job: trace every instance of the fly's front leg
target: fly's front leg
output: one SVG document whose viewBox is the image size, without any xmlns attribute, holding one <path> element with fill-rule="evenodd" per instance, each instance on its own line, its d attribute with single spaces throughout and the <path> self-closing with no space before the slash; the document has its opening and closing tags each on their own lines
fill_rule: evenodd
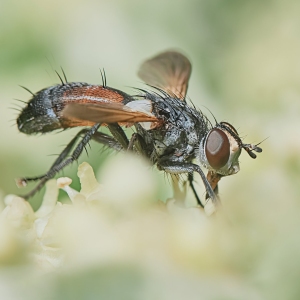
<svg viewBox="0 0 300 300">
<path fill-rule="evenodd" d="M 218 197 L 219 194 L 218 183 L 222 177 L 223 176 L 219 174 L 212 171 L 208 171 L 207 176 L 207 180 L 212 188 L 216 196 Z M 200 206 L 204 207 L 198 195 L 194 186 L 194 177 L 192 173 L 189 173 L 188 176 L 188 180 L 189 182 L 195 197 L 197 201 Z M 205 199 L 207 200 L 210 198 L 207 192 L 206 191 Z"/>
<path fill-rule="evenodd" d="M 212 200 L 213 204 L 217 205 L 221 204 L 218 198 L 215 194 L 211 186 L 202 170 L 198 165 L 190 163 L 180 163 L 172 162 L 164 160 L 162 160 L 158 162 L 158 168 L 172 174 L 189 173 L 197 172 L 200 175 L 205 187 L 206 191 L 206 192 L 211 200 Z"/>
<path fill-rule="evenodd" d="M 198 195 L 194 186 L 194 177 L 193 173 L 189 173 L 188 176 L 188 180 L 192 189 L 194 195 L 198 204 L 203 208 L 204 208 L 204 206 L 201 201 Z M 208 197 L 208 195 L 206 192 L 206 196 Z"/>
</svg>

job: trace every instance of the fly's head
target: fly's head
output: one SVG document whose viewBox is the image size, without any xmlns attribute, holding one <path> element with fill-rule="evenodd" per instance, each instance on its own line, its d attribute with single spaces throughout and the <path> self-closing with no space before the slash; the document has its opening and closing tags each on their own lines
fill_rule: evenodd
<svg viewBox="0 0 300 300">
<path fill-rule="evenodd" d="M 239 158 L 242 149 L 245 149 L 251 158 L 256 158 L 256 154 L 253 152 L 262 152 L 262 149 L 258 145 L 246 144 L 243 143 L 236 130 L 232 125 L 226 122 L 220 122 L 208 132 L 208 134 L 201 140 L 200 145 L 200 163 L 208 169 L 213 171 L 223 176 L 231 175 L 236 173 L 240 170 L 238 158 Z"/>
</svg>

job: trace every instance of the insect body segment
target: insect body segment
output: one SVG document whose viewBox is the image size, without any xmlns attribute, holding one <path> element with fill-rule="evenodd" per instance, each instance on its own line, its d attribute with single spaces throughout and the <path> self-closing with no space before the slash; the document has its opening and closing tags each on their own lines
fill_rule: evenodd
<svg viewBox="0 0 300 300">
<path fill-rule="evenodd" d="M 36 188 L 25 197 L 30 197 L 43 186 L 45 182 L 66 166 L 78 158 L 86 145 L 91 139 L 116 150 L 134 151 L 145 156 L 159 169 L 168 173 L 177 174 L 185 173 L 189 174 L 188 178 L 199 205 L 204 206 L 197 194 L 193 184 L 194 173 L 199 174 L 206 189 L 206 199 L 211 199 L 216 205 L 219 201 L 218 194 L 218 182 L 222 177 L 239 172 L 238 158 L 243 148 L 253 158 L 257 157 L 252 151 L 259 152 L 263 151 L 257 145 L 243 144 L 237 132 L 231 124 L 223 122 L 213 125 L 201 111 L 190 105 L 185 100 L 191 69 L 191 65 L 188 59 L 180 53 L 175 51 L 167 51 L 147 60 L 141 66 L 138 75 L 154 89 L 149 91 L 141 90 L 138 96 L 131 96 L 119 90 L 105 86 L 82 83 L 65 83 L 44 89 L 34 95 L 18 117 L 17 122 L 19 130 L 27 134 L 44 133 L 55 130 L 79 126 L 86 127 L 77 134 L 66 147 L 53 164 L 48 172 L 40 176 L 19 179 L 19 185 L 24 186 L 30 181 L 40 181 Z M 136 132 L 128 139 L 121 126 L 134 127 Z M 101 126 L 107 126 L 111 133 L 111 136 L 98 131 Z M 210 170 L 206 177 L 200 165 Z M 193 163 L 196 158 L 199 163 Z"/>
<path fill-rule="evenodd" d="M 95 123 L 91 121 L 85 121 L 63 116 L 62 111 L 69 103 L 81 103 L 98 104 L 98 105 L 110 103 L 125 103 L 130 101 L 131 97 L 125 93 L 114 89 L 97 85 L 91 85 L 87 83 L 75 83 L 77 82 L 58 85 L 44 89 L 35 94 L 20 114 L 17 120 L 18 127 L 20 131 L 27 134 L 44 133 L 59 129 L 81 126 L 91 126 Z"/>
</svg>

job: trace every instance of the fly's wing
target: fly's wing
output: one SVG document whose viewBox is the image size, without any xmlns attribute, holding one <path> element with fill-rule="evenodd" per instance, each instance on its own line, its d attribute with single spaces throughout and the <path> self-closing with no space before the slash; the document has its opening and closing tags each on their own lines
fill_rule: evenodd
<svg viewBox="0 0 300 300">
<path fill-rule="evenodd" d="M 189 60 L 182 54 L 178 52 L 174 51 L 168 51 L 160 54 L 152 58 L 145 61 L 141 66 L 138 72 L 138 76 L 147 84 L 161 89 L 168 93 L 171 96 L 175 96 L 185 102 L 185 98 L 188 86 L 188 82 L 190 77 L 191 71 L 191 64 Z"/>
<path fill-rule="evenodd" d="M 153 115 L 149 113 L 134 110 L 121 103 L 101 103 L 97 104 L 85 103 L 73 103 L 66 105 L 62 112 L 62 116 L 66 118 L 73 119 L 78 119 L 83 121 L 87 121 L 95 123 L 103 123 L 107 124 L 114 123 L 128 123 L 130 124 L 140 122 L 159 122 L 159 120 Z"/>
</svg>

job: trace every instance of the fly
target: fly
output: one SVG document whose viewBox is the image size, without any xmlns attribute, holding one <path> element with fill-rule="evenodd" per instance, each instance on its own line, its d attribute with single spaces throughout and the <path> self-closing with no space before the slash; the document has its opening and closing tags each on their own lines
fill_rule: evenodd
<svg viewBox="0 0 300 300">
<path fill-rule="evenodd" d="M 191 62 L 182 54 L 175 51 L 167 51 L 145 61 L 138 70 L 138 75 L 152 90 L 139 90 L 139 95 L 132 96 L 106 85 L 105 74 L 102 74 L 103 80 L 103 85 L 94 85 L 78 82 L 68 82 L 61 79 L 62 84 L 43 89 L 35 94 L 22 111 L 17 120 L 18 129 L 25 134 L 47 133 L 55 130 L 81 126 L 84 127 L 70 142 L 54 162 L 47 173 L 40 176 L 20 178 L 17 182 L 19 186 L 26 186 L 29 181 L 39 181 L 38 185 L 24 197 L 29 198 L 42 188 L 47 181 L 55 176 L 59 171 L 79 158 L 88 141 L 93 140 L 118 151 L 133 151 L 145 156 L 160 170 L 173 174 L 188 174 L 188 179 L 199 205 L 204 206 L 196 193 L 193 183 L 194 173 L 199 174 L 204 184 L 206 191 L 206 200 L 211 199 L 214 204 L 219 204 L 218 189 L 218 182 L 222 177 L 235 174 L 240 170 L 238 159 L 243 148 L 252 158 L 256 158 L 255 152 L 262 152 L 261 148 L 256 145 L 243 143 L 236 129 L 230 124 L 226 122 L 217 123 L 213 125 L 202 112 L 186 102 L 186 96 L 191 70 Z M 121 127 L 135 127 L 135 131 L 129 139 Z M 112 135 L 105 134 L 99 131 L 101 126 L 107 126 Z M 208 171 L 206 177 L 201 167 L 205 167 Z M 196 159 L 197 163 L 192 162 Z"/>
</svg>

